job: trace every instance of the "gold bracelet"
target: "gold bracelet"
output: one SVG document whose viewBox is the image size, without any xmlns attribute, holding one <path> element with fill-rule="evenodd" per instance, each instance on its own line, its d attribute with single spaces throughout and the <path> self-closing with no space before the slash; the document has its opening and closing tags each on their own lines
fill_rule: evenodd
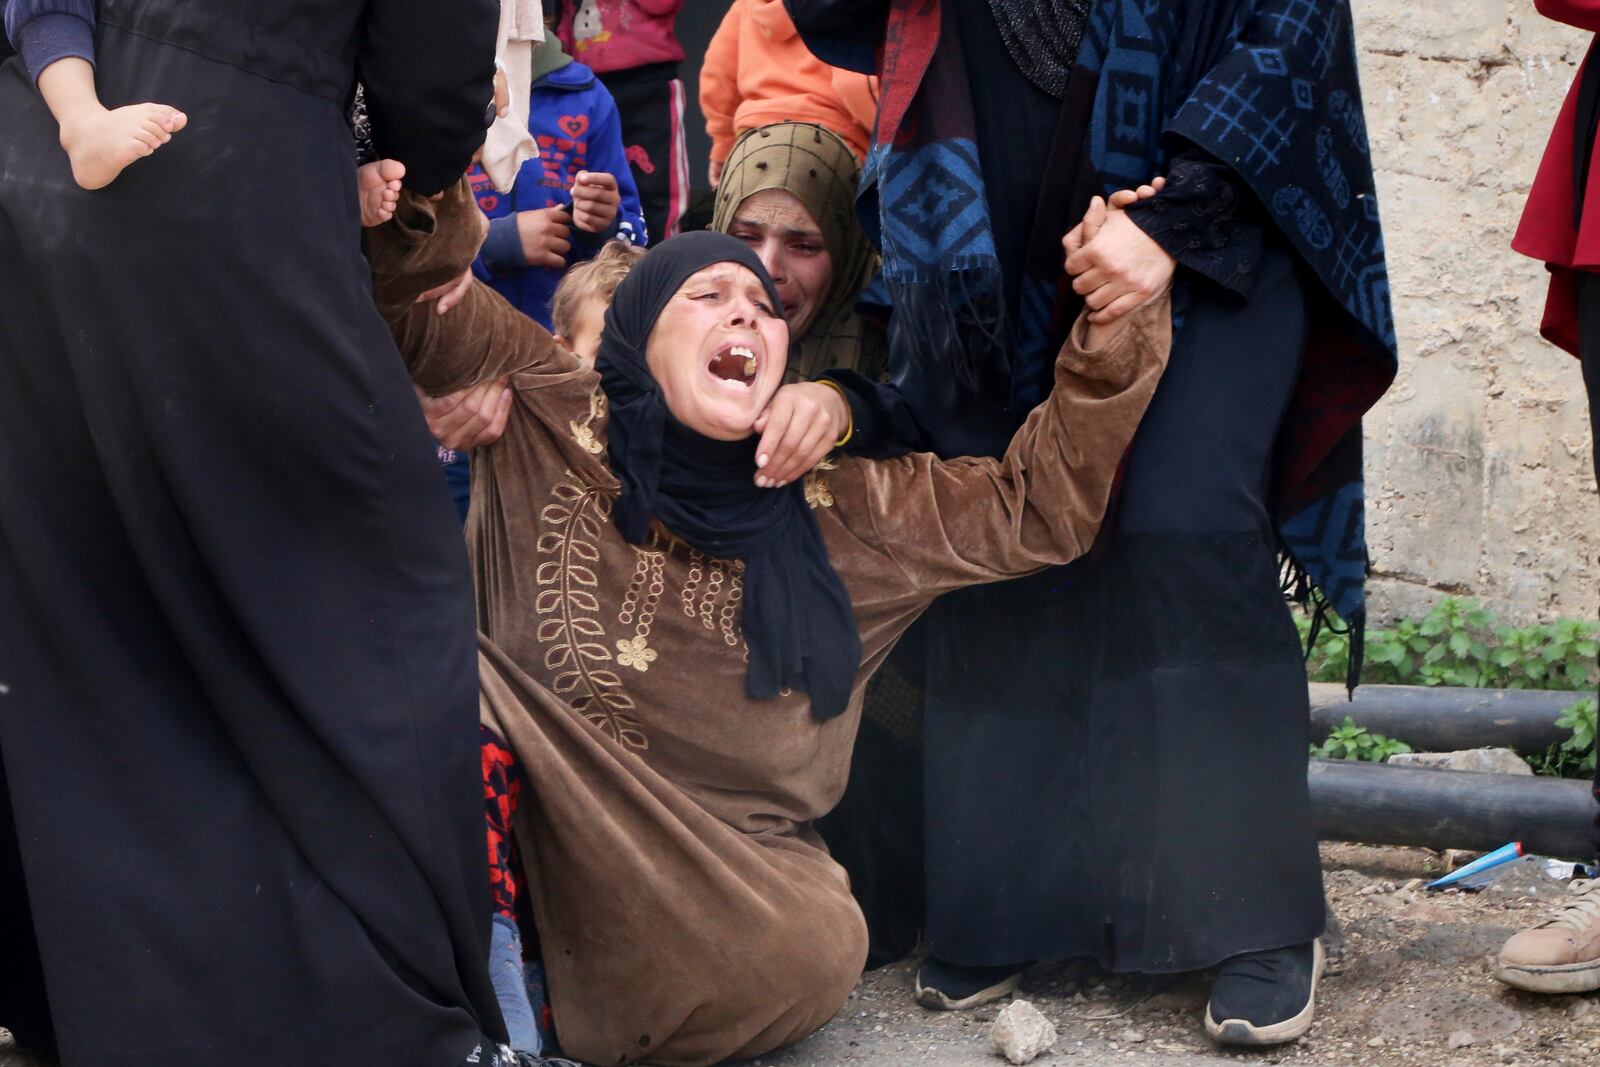
<svg viewBox="0 0 1600 1067">
<path fill-rule="evenodd" d="M 828 386 L 838 393 L 845 404 L 847 413 L 847 424 L 844 434 L 835 443 L 834 448 L 844 447 L 853 437 L 853 414 L 848 395 L 838 383 L 830 379 L 820 378 L 815 380 L 817 384 Z"/>
</svg>

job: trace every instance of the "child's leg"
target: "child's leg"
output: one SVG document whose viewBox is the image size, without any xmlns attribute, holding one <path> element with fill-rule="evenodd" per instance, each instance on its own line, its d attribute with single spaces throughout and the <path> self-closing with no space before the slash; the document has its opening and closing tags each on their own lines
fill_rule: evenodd
<svg viewBox="0 0 1600 1067">
<path fill-rule="evenodd" d="M 516 918 L 517 870 L 514 862 L 512 821 L 521 787 L 521 772 L 511 752 L 492 730 L 481 726 L 481 748 L 490 877 L 494 906 L 489 974 L 506 1024 L 511 1048 L 519 1052 L 540 1053 L 542 1043 L 533 1006 L 530 1001 L 525 982 L 522 945 Z"/>
<path fill-rule="evenodd" d="M 600 78 L 614 98 L 621 117 L 623 142 L 645 217 L 651 246 L 678 232 L 690 191 L 689 164 L 684 135 L 685 90 L 670 63 L 607 73 Z"/>
<path fill-rule="evenodd" d="M 75 181 L 85 189 L 99 189 L 112 182 L 129 163 L 151 154 L 186 124 L 186 115 L 170 106 L 151 103 L 135 104 L 108 110 L 100 103 L 94 85 L 94 68 L 82 58 L 66 57 L 51 64 L 39 74 L 36 85 L 60 128 L 60 143 L 68 153 Z"/>
</svg>

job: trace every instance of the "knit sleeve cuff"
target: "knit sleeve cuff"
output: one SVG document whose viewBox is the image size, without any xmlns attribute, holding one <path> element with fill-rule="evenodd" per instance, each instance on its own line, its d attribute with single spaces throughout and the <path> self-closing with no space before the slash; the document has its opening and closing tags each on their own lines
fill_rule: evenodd
<svg viewBox="0 0 1600 1067">
<path fill-rule="evenodd" d="M 501 217 L 491 219 L 488 232 L 480 252 L 481 260 L 490 271 L 497 272 L 519 270 L 528 266 L 517 224 L 515 213 Z"/>
<path fill-rule="evenodd" d="M 34 18 L 21 28 L 16 43 L 18 51 L 30 75 L 35 81 L 48 66 L 64 58 L 81 58 L 93 65 L 95 58 L 92 24 L 75 15 L 60 13 L 48 13 Z"/>
</svg>

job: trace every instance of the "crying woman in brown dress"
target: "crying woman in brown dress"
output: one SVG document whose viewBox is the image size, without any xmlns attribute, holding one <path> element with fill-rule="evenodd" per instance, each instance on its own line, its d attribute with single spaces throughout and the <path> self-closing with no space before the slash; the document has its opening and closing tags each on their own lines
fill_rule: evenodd
<svg viewBox="0 0 1600 1067">
<path fill-rule="evenodd" d="M 812 1033 L 840 1009 L 864 965 L 867 933 L 845 878 L 811 827 L 843 792 L 864 684 L 904 629 L 940 592 L 1029 573 L 1079 556 L 1094 539 L 1120 461 L 1167 361 L 1171 316 L 1164 296 L 1099 337 L 1080 321 L 1056 362 L 1056 387 L 1000 458 L 941 460 L 923 453 L 876 462 L 840 457 L 783 489 L 757 488 L 753 423 L 783 379 L 789 339 L 771 283 L 753 252 L 725 234 L 687 233 L 652 250 L 621 285 L 608 312 L 596 370 L 585 370 L 543 330 L 480 284 L 446 317 L 414 300 L 470 263 L 480 232 L 470 195 L 459 188 L 437 203 L 405 198 L 393 222 L 369 234 L 379 302 L 419 387 L 436 395 L 508 375 L 517 399 L 503 438 L 476 455 L 468 534 L 477 584 L 484 720 L 507 739 L 527 777 L 516 825 L 558 1033 L 566 1053 L 594 1063 L 704 1064 L 759 1055 Z"/>
</svg>

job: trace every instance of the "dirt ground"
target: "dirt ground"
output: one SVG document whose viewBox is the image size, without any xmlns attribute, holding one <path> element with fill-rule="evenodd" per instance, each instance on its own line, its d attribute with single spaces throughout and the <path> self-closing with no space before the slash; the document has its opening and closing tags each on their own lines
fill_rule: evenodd
<svg viewBox="0 0 1600 1067">
<path fill-rule="evenodd" d="M 1323 845 L 1328 896 L 1343 933 L 1330 938 L 1330 967 L 1320 991 L 1317 1022 L 1299 1044 L 1257 1052 L 1222 1052 L 1208 1041 L 1200 1021 L 1208 988 L 1204 976 L 1143 980 L 1101 975 L 1077 965 L 1045 966 L 1030 976 L 1020 996 L 1030 999 L 1058 1026 L 1059 1041 L 1040 1063 L 1112 1064 L 1118 1067 L 1187 1067 L 1232 1062 L 1324 1067 L 1367 1065 L 1438 1067 L 1600 1065 L 1600 997 L 1539 997 L 1505 989 L 1488 976 L 1488 959 L 1511 932 L 1536 921 L 1565 890 L 1557 884 L 1524 878 L 1477 893 L 1427 893 L 1414 883 L 1443 874 L 1445 858 L 1421 849 Z M 913 966 L 907 963 L 866 975 L 840 1017 L 806 1042 L 759 1061 L 762 1067 L 828 1067 L 862 1064 L 931 1067 L 996 1067 L 1004 1062 L 991 1052 L 988 1029 L 999 1006 L 971 1013 L 928 1013 L 909 997 Z M 6 1050 L 0 1037 L 0 1067 L 45 1067 Z"/>
<path fill-rule="evenodd" d="M 1560 884 L 1518 877 L 1515 884 L 1475 893 L 1424 891 L 1412 883 L 1444 874 L 1445 857 L 1422 849 L 1325 844 L 1322 848 L 1328 897 L 1343 932 L 1330 938 L 1330 966 L 1320 990 L 1317 1022 L 1301 1043 L 1267 1051 L 1223 1052 L 1208 1040 L 1201 1022 L 1209 984 L 1204 976 L 1152 980 L 1109 977 L 1072 965 L 1039 968 L 1018 995 L 1030 1000 L 1054 1022 L 1060 1035 L 1055 1050 L 1038 1061 L 1173 1067 L 1232 1062 L 1309 1066 L 1405 1064 L 1420 1067 L 1600 1065 L 1600 996 L 1543 998 L 1506 989 L 1489 976 L 1488 959 L 1511 933 L 1537 920 L 1565 890 Z M 1003 1064 L 991 1051 L 988 1030 L 999 1005 L 972 1013 L 927 1013 L 910 1000 L 913 966 L 905 964 L 868 974 L 842 1016 L 806 1042 L 761 1061 L 767 1067 L 818 1067 L 870 1063 L 960 1067 Z"/>
</svg>

